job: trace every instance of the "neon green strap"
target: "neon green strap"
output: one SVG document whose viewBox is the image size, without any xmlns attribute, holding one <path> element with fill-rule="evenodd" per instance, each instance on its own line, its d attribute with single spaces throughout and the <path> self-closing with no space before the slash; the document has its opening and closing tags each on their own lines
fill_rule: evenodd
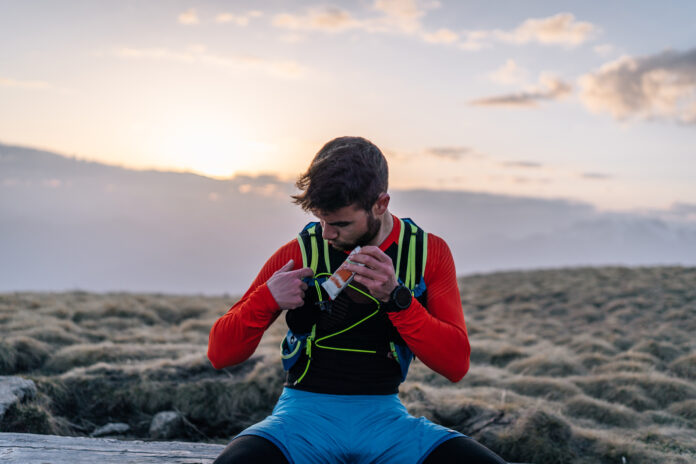
<svg viewBox="0 0 696 464">
<path fill-rule="evenodd" d="M 411 231 L 409 247 L 407 251 L 408 252 L 407 261 L 407 268 L 404 283 L 405 286 L 412 290 L 415 288 L 416 284 L 416 268 L 415 270 L 416 262 L 415 256 L 416 250 L 416 238 L 417 228 L 411 223 Z"/>
<path fill-rule="evenodd" d="M 401 362 L 399 358 L 398 354 L 396 350 L 395 343 L 392 341 L 389 342 L 391 352 L 395 360 L 400 364 Z"/>
<path fill-rule="evenodd" d="M 398 242 L 397 255 L 397 261 L 395 269 L 395 275 L 398 283 L 399 278 L 401 258 L 403 242 L 403 240 L 405 225 L 404 221 L 399 217 L 400 229 Z"/>
<path fill-rule="evenodd" d="M 316 331 L 316 323 L 312 329 L 310 336 L 306 339 L 306 346 L 305 350 L 308 357 L 307 363 L 303 372 L 299 378 L 294 382 L 294 386 L 300 383 L 307 373 L 311 362 L 312 357 L 311 355 L 312 345 L 314 342 Z"/>
<path fill-rule="evenodd" d="M 425 270 L 426 266 L 427 258 L 428 235 L 424 230 L 423 233 L 423 239 L 422 243 L 423 249 L 423 255 L 421 272 L 421 276 L 424 277 Z"/>
<path fill-rule="evenodd" d="M 333 337 L 341 334 L 359 325 L 374 316 L 380 311 L 377 308 L 374 312 L 348 327 L 341 330 L 332 334 L 327 335 L 316 340 L 316 346 L 320 348 L 342 351 L 358 352 L 369 353 L 376 353 L 377 351 L 373 350 L 351 349 L 347 348 L 331 347 L 318 344 L 322 341 Z"/>
<path fill-rule="evenodd" d="M 316 233 L 316 226 L 312 226 L 309 230 L 311 245 L 311 263 L 310 268 L 316 273 L 317 269 L 318 259 L 318 249 Z"/>
<path fill-rule="evenodd" d="M 299 244 L 301 250 L 302 258 L 303 261 L 302 264 L 303 267 L 308 267 L 306 250 L 305 248 L 304 241 L 301 235 L 298 235 L 297 240 Z"/>
<path fill-rule="evenodd" d="M 323 240 L 324 252 L 324 261 L 325 259 L 326 272 L 330 274 L 332 272 L 330 263 L 329 254 L 329 245 L 327 240 Z"/>
<path fill-rule="evenodd" d="M 362 294 L 373 301 L 377 304 L 377 308 L 375 311 L 354 324 L 339 331 L 322 337 L 317 339 L 315 345 L 319 348 L 340 351 L 368 353 L 377 353 L 377 350 L 371 350 L 357 349 L 334 347 L 323 345 L 318 342 L 320 342 L 341 334 L 361 324 L 379 313 L 381 302 L 369 294 L 352 285 L 347 285 L 352 289 Z"/>
</svg>

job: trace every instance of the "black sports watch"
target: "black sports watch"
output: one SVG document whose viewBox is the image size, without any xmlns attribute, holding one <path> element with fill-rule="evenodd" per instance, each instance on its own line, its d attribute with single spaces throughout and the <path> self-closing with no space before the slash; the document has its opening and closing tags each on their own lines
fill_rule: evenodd
<svg viewBox="0 0 696 464">
<path fill-rule="evenodd" d="M 400 284 L 391 292 L 390 298 L 383 306 L 384 310 L 389 313 L 398 312 L 407 309 L 411 305 L 412 299 L 412 294 L 410 290 L 405 286 Z"/>
</svg>

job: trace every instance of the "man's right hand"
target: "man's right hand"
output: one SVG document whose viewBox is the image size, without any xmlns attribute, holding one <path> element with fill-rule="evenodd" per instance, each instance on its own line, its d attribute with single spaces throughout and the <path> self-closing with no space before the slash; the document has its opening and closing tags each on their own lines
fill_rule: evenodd
<svg viewBox="0 0 696 464">
<path fill-rule="evenodd" d="M 272 275 L 270 279 L 266 283 L 272 295 L 281 309 L 293 309 L 302 306 L 304 302 L 305 291 L 309 286 L 301 280 L 306 277 L 312 277 L 314 273 L 311 268 L 306 267 L 294 270 L 294 260 L 290 259 L 287 263 Z"/>
</svg>

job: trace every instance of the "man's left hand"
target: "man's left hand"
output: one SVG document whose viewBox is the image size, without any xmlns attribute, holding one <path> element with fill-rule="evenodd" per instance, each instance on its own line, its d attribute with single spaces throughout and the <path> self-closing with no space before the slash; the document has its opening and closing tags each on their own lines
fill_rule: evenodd
<svg viewBox="0 0 696 464">
<path fill-rule="evenodd" d="M 350 262 L 364 264 L 364 266 L 354 264 L 346 263 L 346 269 L 356 274 L 354 278 L 355 281 L 365 286 L 374 297 L 383 302 L 387 302 L 390 299 L 392 291 L 396 288 L 397 283 L 392 259 L 376 246 L 366 246 L 361 248 L 359 252 L 350 257 Z"/>
</svg>

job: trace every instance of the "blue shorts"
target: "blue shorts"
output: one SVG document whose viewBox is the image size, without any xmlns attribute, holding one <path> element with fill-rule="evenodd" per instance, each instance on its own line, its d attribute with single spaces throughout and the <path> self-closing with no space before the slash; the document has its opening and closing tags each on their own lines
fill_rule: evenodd
<svg viewBox="0 0 696 464">
<path fill-rule="evenodd" d="M 271 415 L 262 421 L 244 430 L 237 436 L 254 435 L 265 438 L 277 445 L 291 464 L 332 463 L 378 464 L 383 463 L 421 463 L 439 444 L 463 434 L 436 424 L 423 417 L 415 418 L 409 414 L 397 395 L 338 395 L 314 393 L 285 388 Z"/>
</svg>

